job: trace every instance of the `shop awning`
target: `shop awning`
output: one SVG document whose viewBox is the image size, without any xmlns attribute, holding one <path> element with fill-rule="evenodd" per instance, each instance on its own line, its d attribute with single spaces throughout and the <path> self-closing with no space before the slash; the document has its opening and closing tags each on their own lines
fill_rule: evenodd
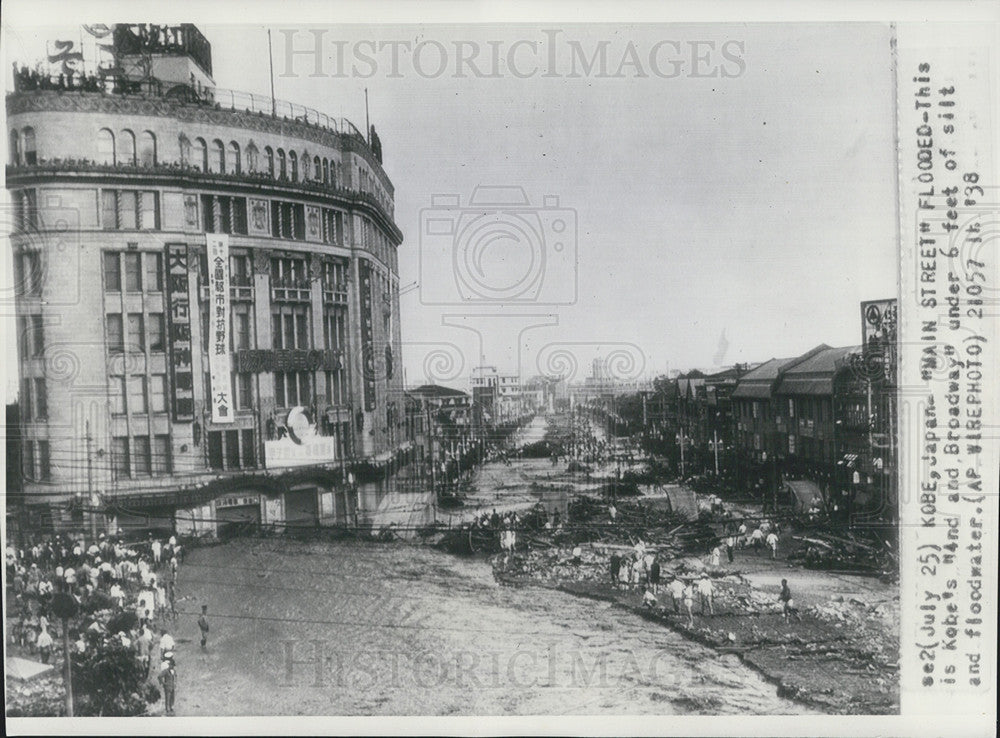
<svg viewBox="0 0 1000 738">
<path fill-rule="evenodd" d="M 807 510 L 814 505 L 822 506 L 824 499 L 823 493 L 815 483 L 806 480 L 786 481 L 785 486 L 790 490 L 795 502 L 795 506 L 802 510 Z"/>
</svg>

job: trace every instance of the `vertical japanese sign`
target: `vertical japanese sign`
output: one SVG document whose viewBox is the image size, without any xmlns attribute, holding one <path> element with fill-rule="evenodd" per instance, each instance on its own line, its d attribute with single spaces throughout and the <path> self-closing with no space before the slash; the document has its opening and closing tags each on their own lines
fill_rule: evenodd
<svg viewBox="0 0 1000 738">
<path fill-rule="evenodd" d="M 376 406 L 376 398 L 375 377 L 376 373 L 374 339 L 371 268 L 362 260 L 359 264 L 360 295 L 361 303 L 361 330 L 364 394 L 364 407 L 366 411 L 373 411 Z"/>
<path fill-rule="evenodd" d="M 998 148 L 995 136 L 997 60 L 989 48 L 992 36 L 978 27 L 953 26 L 944 44 L 936 25 L 932 32 L 902 24 L 899 35 L 897 72 L 901 262 L 899 417 L 900 424 L 901 688 L 902 712 L 971 715 L 994 703 L 988 696 L 995 685 L 997 560 L 997 439 L 1000 417 L 995 386 L 1000 298 L 996 225 L 1000 202 Z"/>
<path fill-rule="evenodd" d="M 168 244 L 166 248 L 167 276 L 167 291 L 169 322 L 170 369 L 172 389 L 172 413 L 175 422 L 191 422 L 194 418 L 194 405 L 191 345 L 188 257 L 188 247 L 184 244 Z"/>
<path fill-rule="evenodd" d="M 228 234 L 206 234 L 207 248 L 209 292 L 209 319 L 208 323 L 209 337 L 208 343 L 211 392 L 212 423 L 233 423 L 233 412 L 231 366 L 229 347 L 229 305 L 230 295 L 229 254 Z"/>
</svg>

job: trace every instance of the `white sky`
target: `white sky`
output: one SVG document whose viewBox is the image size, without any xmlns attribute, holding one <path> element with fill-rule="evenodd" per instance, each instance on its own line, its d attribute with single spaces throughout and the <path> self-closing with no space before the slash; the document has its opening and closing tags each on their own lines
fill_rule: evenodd
<svg viewBox="0 0 1000 738">
<path fill-rule="evenodd" d="M 396 187 L 396 220 L 406 238 L 399 254 L 402 286 L 420 278 L 420 213 L 437 193 L 459 194 L 464 205 L 477 184 L 520 185 L 535 206 L 551 194 L 577 213 L 578 295 L 575 305 L 519 310 L 554 315 L 558 324 L 516 337 L 526 321 L 512 307 L 499 310 L 503 317 L 479 318 L 482 310 L 424 306 L 428 280 L 402 297 L 403 361 L 411 385 L 431 380 L 462 387 L 480 351 L 473 333 L 442 325 L 442 314 L 466 314 L 466 325 L 480 329 L 486 362 L 529 376 L 536 373 L 536 355 L 559 343 L 576 355 L 580 379 L 589 373 L 589 360 L 632 343 L 644 354 L 633 372 L 646 374 L 798 354 L 816 344 L 847 345 L 860 342 L 859 301 L 897 294 L 893 84 L 888 24 L 576 26 L 552 23 L 528 26 L 330 26 L 325 36 L 324 72 L 336 72 L 334 41 L 344 41 L 347 57 L 360 41 L 438 41 L 450 54 L 446 73 L 426 79 L 403 52 L 397 77 L 391 77 L 389 50 L 376 54 L 376 73 L 369 77 L 313 78 L 313 59 L 300 57 L 286 78 L 284 28 L 294 29 L 298 49 L 313 43 L 306 26 L 273 26 L 276 96 L 365 124 L 364 87 L 369 89 L 371 119 L 383 142 L 386 170 Z M 572 57 L 566 39 L 577 41 L 590 54 L 606 40 L 611 72 L 632 42 L 649 76 L 601 79 L 590 76 L 516 79 L 505 67 L 497 79 L 454 78 L 456 40 L 480 45 L 480 66 L 487 65 L 491 40 L 505 52 L 518 40 L 545 43 L 544 29 L 558 29 L 557 68 L 567 71 Z M 215 77 L 218 87 L 268 93 L 267 35 L 263 26 L 199 26 L 212 44 Z M 692 78 L 686 71 L 674 80 L 653 76 L 646 60 L 651 46 L 662 40 L 677 41 L 688 58 L 692 41 L 714 41 L 713 62 L 735 70 L 717 51 L 728 40 L 743 44 L 745 72 L 733 78 Z M 44 38 L 80 39 L 77 26 L 32 31 L 7 29 L 7 57 L 34 61 L 44 53 Z M 454 350 L 461 352 L 461 370 L 429 377 L 425 369 L 437 349 Z M 547 287 L 562 292 L 572 272 L 551 261 Z M 424 61 L 424 71 L 437 65 L 432 42 Z M 522 69 L 534 64 L 523 44 L 518 55 Z M 450 287 L 451 273 L 435 272 Z M 9 253 L 5 253 L 5 277 L 9 282 Z M 16 374 L 11 353 L 7 375 Z M 676 56 L 668 45 L 660 57 Z"/>
</svg>

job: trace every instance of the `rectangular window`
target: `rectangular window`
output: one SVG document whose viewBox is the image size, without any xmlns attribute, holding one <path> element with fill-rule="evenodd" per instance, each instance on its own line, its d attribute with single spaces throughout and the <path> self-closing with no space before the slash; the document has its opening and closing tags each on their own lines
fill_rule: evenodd
<svg viewBox="0 0 1000 738">
<path fill-rule="evenodd" d="M 326 379 L 328 402 L 333 405 L 342 405 L 346 404 L 346 391 L 343 370 L 326 371 Z"/>
<path fill-rule="evenodd" d="M 254 435 L 253 430 L 249 429 L 240 430 L 241 436 L 241 440 L 243 463 L 243 467 L 256 467 L 256 450 L 254 440 Z"/>
<path fill-rule="evenodd" d="M 145 414 L 148 410 L 147 397 L 146 378 L 141 375 L 132 375 L 129 381 L 129 408 L 132 414 Z"/>
<path fill-rule="evenodd" d="M 122 230 L 137 230 L 139 226 L 139 193 L 135 191 L 120 191 L 118 194 L 118 228 Z"/>
<path fill-rule="evenodd" d="M 31 356 L 35 358 L 41 357 L 44 352 L 44 327 L 43 320 L 41 315 L 30 315 L 31 333 Z"/>
<path fill-rule="evenodd" d="M 124 350 L 124 339 L 122 318 L 122 314 L 118 313 L 106 314 L 106 325 L 108 349 L 110 353 L 122 353 Z"/>
<path fill-rule="evenodd" d="M 149 347 L 152 352 L 161 352 L 165 350 L 165 345 L 164 334 L 165 330 L 164 317 L 163 313 L 150 313 L 148 316 L 148 325 Z"/>
<path fill-rule="evenodd" d="M 25 441 L 23 449 L 22 470 L 25 477 L 30 480 L 35 480 L 35 468 L 34 445 L 33 441 Z"/>
<path fill-rule="evenodd" d="M 142 292 L 142 277 L 141 254 L 136 252 L 124 253 L 126 290 L 129 292 Z"/>
<path fill-rule="evenodd" d="M 128 316 L 128 346 L 131 351 L 145 351 L 145 336 L 143 315 L 140 313 L 130 313 Z"/>
<path fill-rule="evenodd" d="M 117 195 L 116 191 L 106 189 L 101 191 L 101 219 L 102 225 L 105 230 L 114 230 L 118 228 L 118 216 L 117 212 L 118 204 Z"/>
<path fill-rule="evenodd" d="M 159 230 L 159 222 L 158 193 L 154 191 L 144 191 L 136 194 L 139 198 L 139 227 L 143 230 Z"/>
<path fill-rule="evenodd" d="M 113 292 L 121 292 L 121 278 L 120 265 L 121 255 L 117 252 L 105 252 L 103 261 L 104 271 L 104 287 L 106 291 Z"/>
<path fill-rule="evenodd" d="M 169 435 L 156 435 L 153 439 L 152 460 L 153 474 L 169 474 L 172 470 L 172 452 Z"/>
<path fill-rule="evenodd" d="M 307 349 L 311 347 L 309 324 L 309 306 L 301 305 L 292 306 L 280 305 L 272 315 L 272 331 L 274 349 Z"/>
<path fill-rule="evenodd" d="M 20 254 L 19 258 L 15 258 L 16 278 L 15 286 L 23 296 L 40 296 L 42 289 L 42 267 L 41 254 L 36 251 L 27 251 Z"/>
<path fill-rule="evenodd" d="M 252 286 L 250 258 L 248 255 L 239 254 L 230 256 L 230 278 L 232 286 Z"/>
<path fill-rule="evenodd" d="M 50 450 L 49 441 L 45 440 L 38 440 L 39 481 L 51 481 L 51 473 Z"/>
<path fill-rule="evenodd" d="M 167 412 L 167 380 L 166 375 L 159 374 L 155 374 L 151 376 L 150 385 L 150 411 L 153 413 L 163 413 Z"/>
<path fill-rule="evenodd" d="M 236 380 L 235 382 L 237 389 L 236 405 L 238 410 L 248 410 L 252 408 L 253 400 L 253 382 L 252 384 L 253 375 L 248 373 L 235 374 Z"/>
<path fill-rule="evenodd" d="M 208 434 L 208 455 L 209 467 L 214 470 L 221 470 L 224 468 L 223 443 L 223 433 L 219 431 L 210 431 Z"/>
<path fill-rule="evenodd" d="M 139 475 L 150 475 L 152 472 L 152 464 L 150 444 L 150 440 L 148 436 L 136 436 L 133 440 L 134 445 L 135 467 L 135 473 Z"/>
<path fill-rule="evenodd" d="M 232 469 L 240 468 L 239 431 L 235 430 L 230 431 L 225 431 L 225 441 L 226 451 L 225 455 L 227 468 Z"/>
<path fill-rule="evenodd" d="M 35 417 L 41 419 L 47 418 L 47 391 L 45 377 L 34 379 L 35 395 Z"/>
<path fill-rule="evenodd" d="M 790 418 L 794 418 L 795 414 L 794 399 L 789 397 L 788 402 L 788 413 Z"/>
<path fill-rule="evenodd" d="M 278 407 L 292 407 L 298 405 L 309 405 L 311 401 L 311 374 L 307 372 L 275 372 L 274 376 L 275 388 L 275 402 Z"/>
<path fill-rule="evenodd" d="M 126 385 L 124 376 L 109 376 L 109 390 L 110 410 L 113 415 L 124 415 L 126 411 Z"/>
<path fill-rule="evenodd" d="M 143 257 L 145 261 L 145 286 L 147 291 L 156 292 L 161 292 L 163 288 L 163 255 L 159 253 L 145 253 Z"/>
<path fill-rule="evenodd" d="M 21 384 L 19 401 L 20 400 L 22 406 L 20 409 L 23 417 L 29 419 L 33 417 L 32 412 L 32 394 L 31 379 L 24 379 Z"/>
<path fill-rule="evenodd" d="M 103 230 L 155 230 L 159 228 L 158 192 L 152 191 L 145 191 L 102 189 L 101 194 L 101 219 Z"/>
<path fill-rule="evenodd" d="M 231 338 L 232 348 L 236 350 L 243 350 L 251 348 L 251 326 L 250 305 L 233 305 L 233 324 Z"/>
<path fill-rule="evenodd" d="M 121 477 L 127 477 L 130 473 L 129 440 L 127 437 L 114 437 L 112 440 L 112 462 L 113 468 L 117 475 Z"/>
</svg>

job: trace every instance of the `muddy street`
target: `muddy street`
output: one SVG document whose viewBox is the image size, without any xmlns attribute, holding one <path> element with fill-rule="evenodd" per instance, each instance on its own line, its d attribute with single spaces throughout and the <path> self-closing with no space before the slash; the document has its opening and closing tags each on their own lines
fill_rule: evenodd
<svg viewBox="0 0 1000 738">
<path fill-rule="evenodd" d="M 180 715 L 330 714 L 801 714 L 809 710 L 777 696 L 775 687 L 730 655 L 722 655 L 612 605 L 546 589 L 497 586 L 489 563 L 404 544 L 308 544 L 280 541 L 240 541 L 192 552 L 180 583 L 182 614 L 175 627 L 180 684 L 176 709 Z M 196 614 L 207 603 L 212 629 L 207 650 L 199 648 Z"/>
</svg>

